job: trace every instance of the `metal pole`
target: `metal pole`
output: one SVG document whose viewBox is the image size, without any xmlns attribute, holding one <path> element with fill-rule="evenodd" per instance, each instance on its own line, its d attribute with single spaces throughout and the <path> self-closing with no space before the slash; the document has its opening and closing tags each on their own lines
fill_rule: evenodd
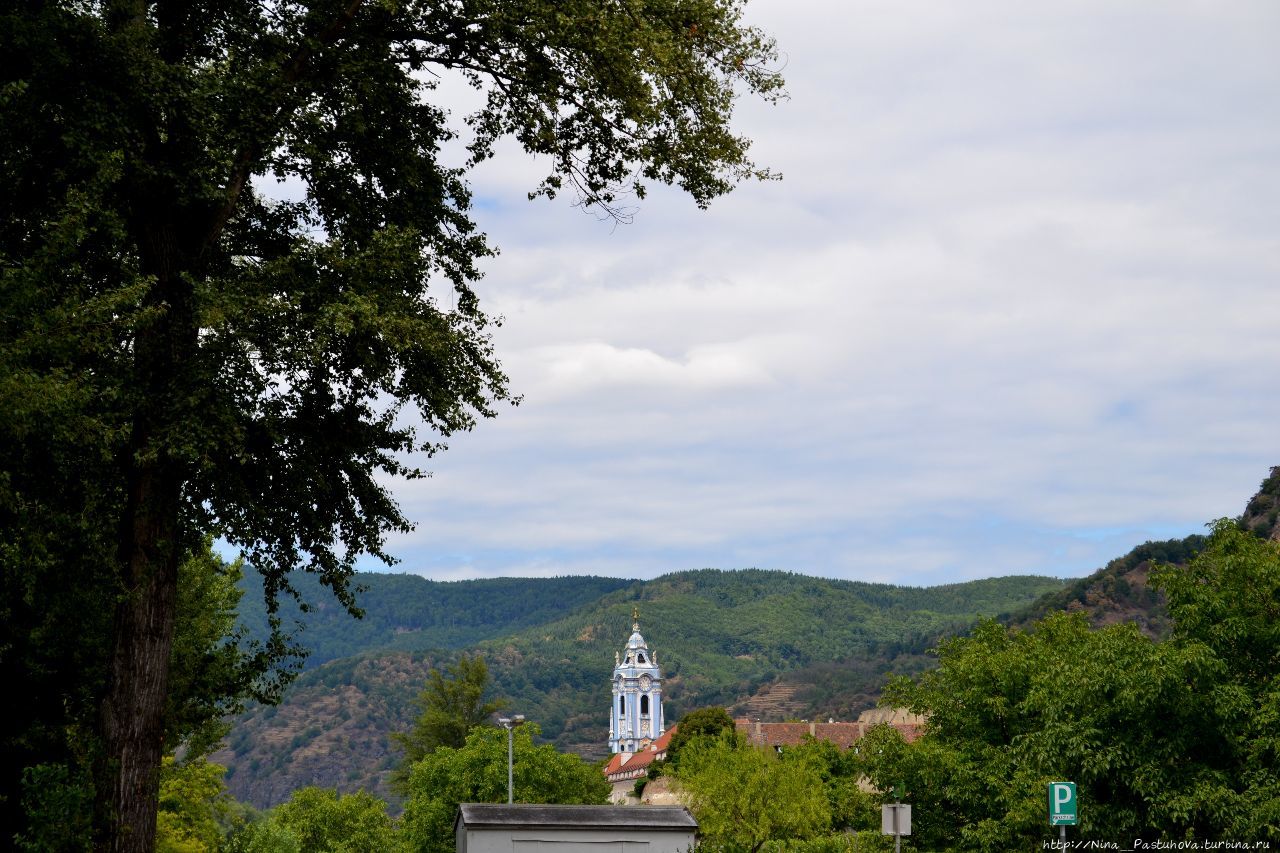
<svg viewBox="0 0 1280 853">
<path fill-rule="evenodd" d="M 513 804 L 513 731 L 514 727 L 521 725 L 526 721 L 524 715 L 517 714 L 510 718 L 498 717 L 498 724 L 508 731 L 508 804 Z"/>
<path fill-rule="evenodd" d="M 1059 827 L 1060 831 L 1060 835 L 1061 849 L 1066 850 L 1066 824 L 1060 824 Z"/>
<path fill-rule="evenodd" d="M 900 797 L 897 797 L 894 812 L 895 853 L 901 853 L 901 807 Z"/>
</svg>

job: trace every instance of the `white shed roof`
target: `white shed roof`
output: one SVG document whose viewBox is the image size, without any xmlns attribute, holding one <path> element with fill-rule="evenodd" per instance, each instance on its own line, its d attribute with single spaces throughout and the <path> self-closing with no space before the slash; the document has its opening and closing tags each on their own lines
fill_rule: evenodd
<svg viewBox="0 0 1280 853">
<path fill-rule="evenodd" d="M 677 806 L 621 806 L 591 805 L 489 804 L 461 803 L 455 826 L 460 822 L 469 829 L 488 828 L 527 828 L 572 827 L 603 829 L 608 828 L 688 831 L 697 829 L 697 822 L 685 807 Z"/>
</svg>

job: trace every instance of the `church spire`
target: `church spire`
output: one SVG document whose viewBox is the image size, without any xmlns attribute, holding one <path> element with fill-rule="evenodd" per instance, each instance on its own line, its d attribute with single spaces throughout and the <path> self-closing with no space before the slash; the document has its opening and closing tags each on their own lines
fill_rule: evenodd
<svg viewBox="0 0 1280 853">
<path fill-rule="evenodd" d="M 662 677 L 653 652 L 640 632 L 638 606 L 632 606 L 632 632 L 622 653 L 615 652 L 615 667 L 612 680 L 613 696 L 610 718 L 609 746 L 611 751 L 631 754 L 641 750 L 666 732 L 661 701 Z"/>
</svg>

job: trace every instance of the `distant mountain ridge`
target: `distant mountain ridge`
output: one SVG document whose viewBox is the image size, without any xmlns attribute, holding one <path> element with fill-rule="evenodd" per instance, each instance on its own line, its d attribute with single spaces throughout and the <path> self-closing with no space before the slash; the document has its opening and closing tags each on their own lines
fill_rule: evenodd
<svg viewBox="0 0 1280 853">
<path fill-rule="evenodd" d="M 384 792 L 384 778 L 397 759 L 386 734 L 407 728 L 414 714 L 413 701 L 428 671 L 467 649 L 486 656 L 498 694 L 511 698 L 512 708 L 537 721 L 556 745 L 596 758 L 604 754 L 613 652 L 627 641 L 634 607 L 664 673 L 668 716 L 674 720 L 683 709 L 714 703 L 734 705 L 788 673 L 803 673 L 839 660 L 854 664 L 841 671 L 860 684 L 862 708 L 870 703 L 889 659 L 908 672 L 926 665 L 922 652 L 941 634 L 966 628 L 977 616 L 1007 613 L 1062 585 L 1059 579 L 1032 577 L 990 579 L 927 589 L 816 578 L 786 572 L 697 570 L 640 582 L 598 578 L 510 579 L 440 584 L 401 575 L 362 575 L 364 620 L 352 621 L 306 577 L 299 586 L 305 599 L 317 595 L 313 613 L 290 612 L 287 618 L 307 620 L 300 640 L 317 645 L 311 668 L 300 677 L 279 707 L 254 709 L 242 716 L 216 760 L 229 766 L 228 783 L 235 796 L 263 807 L 279 801 L 292 789 L 307 783 Z M 265 631 L 265 616 L 259 611 L 257 631 Z"/>
<path fill-rule="evenodd" d="M 636 580 L 592 576 L 482 579 L 441 582 L 410 574 L 360 573 L 352 580 L 364 618 L 353 619 L 314 575 L 297 572 L 290 579 L 309 612 L 303 613 L 297 602 L 284 595 L 279 613 L 286 631 L 301 626 L 296 638 L 311 651 L 303 665 L 310 669 L 332 660 L 378 649 L 414 651 L 466 649 L 484 641 L 557 618 L 614 591 L 636 585 Z M 239 617 L 253 639 L 264 639 L 268 632 L 261 577 L 255 572 L 246 572 Z"/>
</svg>

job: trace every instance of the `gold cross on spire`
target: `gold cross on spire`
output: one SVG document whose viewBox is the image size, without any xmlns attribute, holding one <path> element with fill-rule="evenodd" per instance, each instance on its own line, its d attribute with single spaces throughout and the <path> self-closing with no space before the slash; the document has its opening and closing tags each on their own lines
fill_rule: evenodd
<svg viewBox="0 0 1280 853">
<path fill-rule="evenodd" d="M 633 606 L 633 630 L 639 630 L 638 621 L 638 606 Z"/>
</svg>

